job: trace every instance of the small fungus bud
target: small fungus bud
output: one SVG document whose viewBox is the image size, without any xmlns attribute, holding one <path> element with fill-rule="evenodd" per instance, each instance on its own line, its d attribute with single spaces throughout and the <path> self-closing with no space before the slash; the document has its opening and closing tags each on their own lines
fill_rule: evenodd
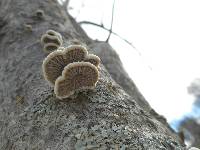
<svg viewBox="0 0 200 150">
<path fill-rule="evenodd" d="M 87 89 L 94 89 L 98 80 L 99 76 L 99 74 L 97 68 L 92 64 L 88 62 L 75 62 L 67 65 L 64 69 L 61 76 L 56 79 L 55 84 L 54 91 L 57 97 L 61 99 L 64 98 L 66 98 L 74 94 L 74 92 Z"/>
<path fill-rule="evenodd" d="M 36 11 L 36 16 L 41 19 L 42 18 L 44 17 L 44 11 L 39 9 Z"/>
<path fill-rule="evenodd" d="M 53 36 L 57 36 L 62 42 L 62 35 L 59 33 L 53 30 L 48 30 L 47 29 L 46 34 Z"/>
<path fill-rule="evenodd" d="M 79 62 L 84 60 L 87 55 L 87 51 L 84 47 L 80 46 L 71 46 L 69 47 L 64 49 L 62 48 L 61 47 L 57 49 L 62 49 L 64 50 L 58 50 L 51 53 L 44 59 L 42 67 L 43 67 L 43 72 L 45 79 L 51 83 L 53 86 L 54 84 L 56 79 L 60 76 L 61 76 L 63 70 L 65 66 L 66 66 L 71 63 L 75 62 Z M 50 44 L 49 42 L 48 44 Z"/>
<path fill-rule="evenodd" d="M 57 37 L 59 36 L 55 36 L 47 34 L 43 34 L 41 38 L 41 40 L 42 44 L 53 43 L 60 45 L 62 45 L 62 40 L 59 40 L 61 39 Z"/>
<path fill-rule="evenodd" d="M 31 25 L 29 24 L 24 24 L 25 29 L 28 31 L 32 32 L 33 30 Z"/>
<path fill-rule="evenodd" d="M 85 62 L 89 62 L 97 67 L 99 66 L 100 62 L 100 58 L 97 56 L 93 54 L 88 54 L 84 60 Z"/>
</svg>

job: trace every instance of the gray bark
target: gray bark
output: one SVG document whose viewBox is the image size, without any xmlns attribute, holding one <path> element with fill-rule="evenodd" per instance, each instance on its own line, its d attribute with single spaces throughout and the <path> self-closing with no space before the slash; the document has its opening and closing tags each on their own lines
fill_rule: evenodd
<svg viewBox="0 0 200 150">
<path fill-rule="evenodd" d="M 139 92 L 124 70 L 118 57 L 109 45 L 91 40 L 79 26 L 72 17 L 59 6 L 55 0 L 1 0 L 0 5 L 0 103 L 0 149 L 17 149 L 21 150 L 26 149 L 115 149 L 185 149 L 185 145 L 180 141 L 178 136 L 169 128 L 166 122 L 162 122 L 159 115 L 154 112 Z M 61 33 L 66 41 L 75 38 L 80 40 L 88 45 L 91 49 L 90 51 L 97 54 L 101 57 L 103 64 L 100 65 L 100 79 L 95 90 L 81 93 L 74 99 L 69 98 L 62 101 L 58 100 L 55 96 L 53 90 L 44 79 L 41 70 L 41 66 L 43 59 L 47 56 L 43 52 L 39 41 L 42 34 L 49 29 L 53 29 Z M 39 9 L 44 11 L 44 17 L 37 17 L 35 12 Z"/>
<path fill-rule="evenodd" d="M 195 147 L 200 148 L 200 125 L 196 122 L 198 121 L 192 118 L 190 118 L 185 120 L 181 123 L 181 124 L 179 128 L 179 130 L 183 133 L 185 137 L 191 144 L 191 146 Z M 189 136 L 188 134 L 189 132 Z"/>
</svg>

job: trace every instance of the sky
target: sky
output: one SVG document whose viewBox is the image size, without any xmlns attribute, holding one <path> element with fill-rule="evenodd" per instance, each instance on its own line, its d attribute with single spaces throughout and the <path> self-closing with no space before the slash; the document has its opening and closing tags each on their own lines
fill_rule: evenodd
<svg viewBox="0 0 200 150">
<path fill-rule="evenodd" d="M 188 94 L 187 88 L 193 80 L 200 77 L 200 71 L 199 67 L 200 63 L 200 9 L 200 0 L 150 0 L 115 0 L 113 31 L 132 43 L 137 48 L 133 49 L 132 47 L 116 36 L 112 35 L 109 42 L 119 55 L 127 72 L 136 84 L 143 95 L 153 108 L 160 114 L 165 116 L 169 122 L 182 116 L 191 110 L 194 97 Z M 71 0 L 69 5 L 70 9 L 70 14 L 75 17 L 77 21 L 90 21 L 99 24 L 103 23 L 106 28 L 110 28 L 111 22 L 113 0 Z M 109 33 L 104 30 L 95 26 L 87 25 L 81 25 L 91 38 L 105 41 Z"/>
</svg>

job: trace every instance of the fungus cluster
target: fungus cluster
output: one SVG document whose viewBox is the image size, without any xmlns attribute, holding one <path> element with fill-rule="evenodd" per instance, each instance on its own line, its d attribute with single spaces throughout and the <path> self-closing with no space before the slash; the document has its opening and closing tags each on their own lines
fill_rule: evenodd
<svg viewBox="0 0 200 150">
<path fill-rule="evenodd" d="M 44 78 L 53 86 L 54 86 L 54 91 L 57 97 L 61 99 L 66 98 L 72 95 L 77 91 L 88 89 L 92 89 L 95 88 L 97 82 L 99 77 L 98 67 L 100 62 L 100 58 L 97 56 L 92 54 L 88 54 L 88 52 L 86 48 L 80 45 L 72 45 L 66 48 L 62 47 L 61 47 L 51 53 L 44 59 L 42 67 L 43 69 Z"/>
<path fill-rule="evenodd" d="M 63 43 L 63 42 L 61 34 L 53 30 L 49 30 L 44 34 L 42 35 L 41 40 L 42 45 L 43 43 L 44 49 L 43 47 L 44 52 L 49 53 L 58 49 Z"/>
</svg>

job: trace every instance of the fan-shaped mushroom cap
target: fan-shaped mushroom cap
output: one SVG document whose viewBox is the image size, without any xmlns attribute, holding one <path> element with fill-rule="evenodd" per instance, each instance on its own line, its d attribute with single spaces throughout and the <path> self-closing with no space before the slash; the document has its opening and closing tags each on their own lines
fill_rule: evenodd
<svg viewBox="0 0 200 150">
<path fill-rule="evenodd" d="M 44 59 L 42 67 L 43 71 L 44 78 L 51 84 L 54 85 L 55 81 L 61 74 L 65 66 L 65 59 L 63 55 L 62 51 L 55 51 L 51 53 Z"/>
<path fill-rule="evenodd" d="M 56 79 L 60 76 L 61 76 L 63 70 L 65 66 L 66 66 L 71 63 L 76 62 L 83 61 L 87 55 L 87 51 L 84 47 L 80 46 L 71 46 L 62 50 L 55 51 L 51 53 L 44 59 L 42 67 L 43 68 L 43 72 L 45 79 L 51 83 L 53 86 L 54 84 Z"/>
<path fill-rule="evenodd" d="M 62 38 L 61 34 L 53 30 L 48 30 L 47 29 L 46 34 L 53 36 L 58 36 L 61 40 Z"/>
<path fill-rule="evenodd" d="M 91 89 L 95 88 L 97 82 L 99 77 L 98 69 L 92 64 L 88 62 L 75 62 L 67 65 L 64 69 L 61 76 L 56 79 L 55 84 L 54 91 L 57 97 L 61 99 L 64 98 L 66 98 L 74 94 L 75 91 L 78 91 L 84 89 Z"/>
<path fill-rule="evenodd" d="M 100 58 L 97 56 L 93 54 L 88 54 L 84 60 L 85 62 L 89 62 L 97 67 L 99 66 L 100 62 Z"/>
<path fill-rule="evenodd" d="M 45 44 L 43 49 L 45 53 L 46 52 L 49 53 L 54 51 L 58 49 L 59 47 L 60 46 L 54 43 L 48 43 L 46 44 Z"/>
<path fill-rule="evenodd" d="M 79 61 L 83 61 L 87 55 L 88 53 L 87 49 L 84 47 L 80 45 L 72 45 L 68 47 L 67 46 L 66 54 L 67 52 L 66 58 L 69 62 L 70 63 Z"/>
</svg>

